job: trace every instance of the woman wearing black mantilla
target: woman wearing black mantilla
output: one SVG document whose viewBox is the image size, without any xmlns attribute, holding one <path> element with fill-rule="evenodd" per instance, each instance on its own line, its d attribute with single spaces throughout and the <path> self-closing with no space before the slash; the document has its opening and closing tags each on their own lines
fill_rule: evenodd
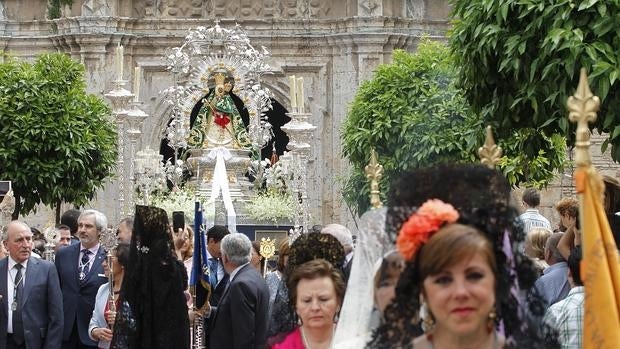
<svg viewBox="0 0 620 349">
<path fill-rule="evenodd" d="M 167 213 L 160 208 L 144 206 L 136 206 L 136 211 L 131 246 L 129 267 L 125 274 L 121 291 L 121 304 L 115 325 L 111 348 L 122 349 L 146 348 L 155 349 L 189 348 L 190 342 L 186 299 L 184 293 L 187 283 L 187 273 L 182 263 L 174 256 L 174 252 Z"/>
</svg>

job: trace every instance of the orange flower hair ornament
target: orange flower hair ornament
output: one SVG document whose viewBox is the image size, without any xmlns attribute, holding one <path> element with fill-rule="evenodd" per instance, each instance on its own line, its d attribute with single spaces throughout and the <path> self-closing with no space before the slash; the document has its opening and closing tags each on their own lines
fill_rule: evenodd
<svg viewBox="0 0 620 349">
<path fill-rule="evenodd" d="M 417 211 L 411 215 L 401 228 L 396 242 L 397 248 L 405 260 L 411 261 L 423 244 L 427 242 L 429 238 L 443 226 L 443 225 L 456 222 L 459 217 L 459 213 L 453 206 L 438 199 L 430 199 L 421 205 Z"/>
</svg>

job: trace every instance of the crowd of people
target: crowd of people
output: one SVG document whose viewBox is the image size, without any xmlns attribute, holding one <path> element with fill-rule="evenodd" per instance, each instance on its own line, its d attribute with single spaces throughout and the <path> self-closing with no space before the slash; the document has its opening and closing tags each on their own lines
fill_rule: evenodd
<svg viewBox="0 0 620 349">
<path fill-rule="evenodd" d="M 97 210 L 68 211 L 56 228 L 55 259 L 52 264 L 33 253 L 38 237 L 24 221 L 13 221 L 3 229 L 2 238 L 7 257 L 0 260 L 0 309 L 0 348 L 187 348 L 199 338 L 209 349 L 421 348 L 581 348 L 585 294 L 580 273 L 581 249 L 578 201 L 565 197 L 554 206 L 561 220 L 555 227 L 539 212 L 540 192 L 527 188 L 522 195 L 523 213 L 511 204 L 511 188 L 500 173 L 479 165 L 447 165 L 404 173 L 392 186 L 387 207 L 380 211 L 381 223 L 375 218 L 357 228 L 355 244 L 352 232 L 341 224 L 328 224 L 293 240 L 280 240 L 277 254 L 271 262 L 261 256 L 259 244 L 218 224 L 206 229 L 206 258 L 203 266 L 210 292 L 204 304 L 196 304 L 188 291 L 196 232 L 189 226 L 173 232 L 166 211 L 155 207 L 137 206 L 135 216 L 119 221 L 117 234 L 119 242 L 109 256 L 100 243 L 101 234 L 110 226 L 105 215 Z"/>
</svg>

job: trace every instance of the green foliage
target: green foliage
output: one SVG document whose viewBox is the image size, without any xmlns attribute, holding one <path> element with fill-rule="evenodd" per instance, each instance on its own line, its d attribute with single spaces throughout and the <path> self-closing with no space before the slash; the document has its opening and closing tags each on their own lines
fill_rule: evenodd
<svg viewBox="0 0 620 349">
<path fill-rule="evenodd" d="M 369 208 L 369 185 L 365 177 L 364 168 L 369 161 L 371 148 L 375 148 L 378 154 L 378 160 L 384 167 L 384 176 L 380 184 L 382 194 L 386 195 L 391 179 L 396 175 L 408 169 L 446 162 L 476 162 L 475 151 L 482 143 L 484 134 L 483 126 L 479 119 L 469 111 L 466 103 L 460 92 L 453 84 L 455 73 L 452 58 L 448 49 L 443 43 L 423 39 L 414 55 L 401 51 L 394 51 L 392 64 L 379 66 L 374 78 L 362 83 L 352 103 L 350 111 L 343 127 L 343 152 L 352 165 L 352 173 L 344 180 L 343 191 L 344 199 L 358 215 Z"/>
<path fill-rule="evenodd" d="M 48 10 L 48 15 L 49 19 L 53 19 L 60 18 L 61 14 L 61 7 L 65 5 L 69 5 L 70 6 L 73 4 L 73 0 L 51 0 L 49 1 Z"/>
<path fill-rule="evenodd" d="M 12 180 L 17 206 L 14 218 L 18 212 L 25 214 L 32 212 L 37 204 L 54 205 L 64 201 L 80 206 L 93 198 L 96 191 L 111 174 L 117 157 L 115 127 L 107 118 L 111 111 L 102 99 L 85 93 L 84 67 L 64 54 L 46 54 L 38 57 L 33 64 L 8 58 L 0 67 L 0 133 L 2 137 L 0 144 L 0 178 Z"/>
<path fill-rule="evenodd" d="M 545 145 L 559 144 L 548 139 L 560 136 L 574 142 L 574 126 L 567 121 L 566 99 L 575 92 L 581 67 L 588 69 L 592 91 L 602 99 L 602 108 L 597 121 L 592 125 L 600 132 L 608 132 L 610 137 L 603 147 L 612 146 L 611 155 L 615 161 L 620 160 L 620 84 L 620 60 L 617 49 L 620 45 L 620 0 L 502 0 L 452 0 L 455 21 L 450 41 L 460 72 L 460 84 L 474 111 L 481 113 L 485 123 L 493 126 L 498 138 L 527 137 L 519 141 L 525 146 L 519 149 L 524 161 L 534 163 L 542 150 L 549 161 L 547 171 L 561 169 L 564 147 L 551 148 Z M 526 129 L 522 134 L 514 135 L 515 129 Z"/>
</svg>

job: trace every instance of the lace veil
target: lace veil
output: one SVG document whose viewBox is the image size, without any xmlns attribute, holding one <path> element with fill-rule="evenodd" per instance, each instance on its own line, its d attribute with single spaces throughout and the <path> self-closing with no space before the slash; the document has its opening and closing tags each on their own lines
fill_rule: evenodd
<svg viewBox="0 0 620 349">
<path fill-rule="evenodd" d="M 370 338 L 371 333 L 378 320 L 378 313 L 374 309 L 374 278 L 378 263 L 386 251 L 391 249 L 392 245 L 385 232 L 386 207 L 369 211 L 363 214 L 359 222 L 358 238 L 352 262 L 351 274 L 349 280 L 334 339 L 334 347 L 341 349 L 355 349 L 362 348 Z"/>
<path fill-rule="evenodd" d="M 187 284 L 187 274 L 183 264 L 174 257 L 167 213 L 160 208 L 137 205 L 128 266 L 125 272 L 121 289 L 121 304 L 117 314 L 111 348 L 126 349 L 147 348 L 152 349 L 163 348 L 189 348 L 189 322 L 184 291 Z"/>
<path fill-rule="evenodd" d="M 385 229 L 391 241 L 395 241 L 401 226 L 417 208 L 429 199 L 439 199 L 454 206 L 459 212 L 459 223 L 473 226 L 482 231 L 492 244 L 498 267 L 496 294 L 497 328 L 506 338 L 505 348 L 535 348 L 546 349 L 558 347 L 557 335 L 550 329 L 527 322 L 527 316 L 542 318 L 544 309 L 541 295 L 531 294 L 530 302 L 525 302 L 524 295 L 532 286 L 538 275 L 535 266 L 521 251 L 524 235 L 517 210 L 510 206 L 510 187 L 503 174 L 480 165 L 458 165 L 454 164 L 416 170 L 403 174 L 393 183 L 390 191 Z M 420 333 L 420 301 L 421 283 L 417 260 L 408 261 L 398 283 L 394 302 L 384 312 L 385 321 L 374 333 L 368 348 L 411 348 L 413 337 Z"/>
</svg>

